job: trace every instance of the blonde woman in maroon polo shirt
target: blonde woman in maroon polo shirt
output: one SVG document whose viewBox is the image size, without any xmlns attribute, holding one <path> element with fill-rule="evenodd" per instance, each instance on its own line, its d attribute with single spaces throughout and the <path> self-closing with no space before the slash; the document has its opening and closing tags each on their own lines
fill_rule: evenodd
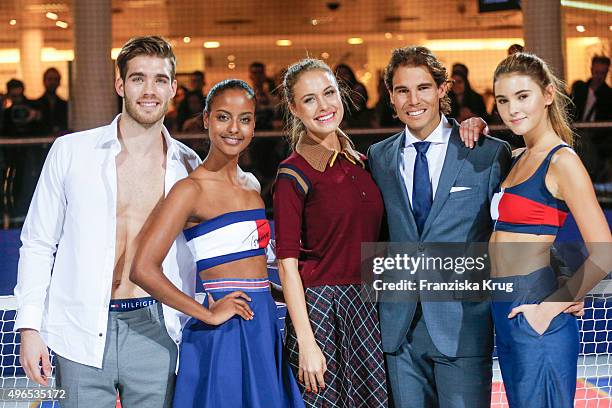
<svg viewBox="0 0 612 408">
<path fill-rule="evenodd" d="M 305 59 L 289 67 L 284 79 L 285 102 L 289 111 L 290 135 L 293 152 L 279 167 L 274 196 L 274 207 L 277 253 L 283 290 L 289 313 L 286 326 L 286 344 L 290 364 L 297 374 L 306 405 L 312 407 L 387 407 L 387 393 L 378 319 L 375 305 L 360 298 L 360 243 L 378 241 L 383 214 L 382 196 L 364 165 L 365 156 L 355 151 L 349 138 L 338 127 L 343 118 L 343 106 L 337 81 L 329 67 L 318 59 Z"/>
</svg>

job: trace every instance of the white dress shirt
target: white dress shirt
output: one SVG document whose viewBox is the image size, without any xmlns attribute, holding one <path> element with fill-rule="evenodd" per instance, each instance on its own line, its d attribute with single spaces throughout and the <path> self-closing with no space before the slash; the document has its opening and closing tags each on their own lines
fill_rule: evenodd
<svg viewBox="0 0 612 408">
<path fill-rule="evenodd" d="M 590 87 L 588 87 L 587 98 L 585 104 L 582 120 L 584 122 L 590 122 L 594 121 L 595 116 L 595 112 L 593 108 L 597 100 L 594 90 Z"/>
<path fill-rule="evenodd" d="M 53 143 L 44 165 L 22 231 L 17 285 L 14 290 L 18 306 L 15 329 L 30 328 L 38 330 L 49 347 L 63 357 L 79 363 L 100 368 L 103 360 L 115 257 L 117 190 L 115 157 L 122 151 L 117 135 L 119 114 L 110 125 L 61 137 Z M 195 264 L 181 233 L 163 262 L 163 272 L 179 289 L 193 297 L 195 290 Z M 171 138 L 167 130 L 163 127 L 166 149 L 165 195 L 177 181 L 186 177 L 201 162 L 196 153 L 181 143 Z M 168 333 L 178 345 L 180 340 L 182 314 L 166 306 L 162 306 Z"/>
<path fill-rule="evenodd" d="M 426 139 L 420 140 L 412 134 L 406 125 L 405 132 L 405 141 L 400 168 L 400 172 L 403 178 L 410 202 L 412 206 L 413 179 L 414 167 L 417 154 L 414 143 L 423 141 L 431 143 L 426 153 L 428 164 L 430 183 L 431 181 L 433 197 L 435 196 L 445 157 L 449 140 L 451 135 L 452 127 L 444 115 L 441 115 L 440 123 Z"/>
</svg>

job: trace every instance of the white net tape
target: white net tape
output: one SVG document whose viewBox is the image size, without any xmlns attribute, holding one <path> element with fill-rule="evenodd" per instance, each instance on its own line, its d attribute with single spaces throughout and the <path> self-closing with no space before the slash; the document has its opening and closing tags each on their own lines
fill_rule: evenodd
<svg viewBox="0 0 612 408">
<path fill-rule="evenodd" d="M 580 319 L 581 337 L 581 353 L 578 363 L 578 369 L 576 399 L 575 406 L 580 407 L 597 408 L 612 407 L 612 362 L 610 358 L 612 347 L 612 281 L 604 281 L 594 289 L 586 301 L 585 316 Z M 0 355 L 1 359 L 0 370 L 0 388 L 33 387 L 38 386 L 25 377 L 23 370 L 19 363 L 19 335 L 13 331 L 16 304 L 13 296 L 0 297 Z M 492 402 L 492 407 L 498 408 L 507 407 L 501 374 L 496 360 L 494 360 Z M 55 408 L 59 407 L 59 403 L 47 402 L 18 402 L 6 401 L 0 401 L 0 408 L 17 408 L 28 407 Z M 284 314 L 283 306 L 279 304 L 279 313 Z M 54 371 L 51 383 L 54 384 Z"/>
</svg>

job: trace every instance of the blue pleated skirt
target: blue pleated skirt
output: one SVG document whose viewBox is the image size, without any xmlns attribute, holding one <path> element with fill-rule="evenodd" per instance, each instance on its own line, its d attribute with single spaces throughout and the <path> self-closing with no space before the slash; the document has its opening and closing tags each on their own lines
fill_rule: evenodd
<svg viewBox="0 0 612 408">
<path fill-rule="evenodd" d="M 513 284 L 515 289 L 513 295 L 493 293 L 492 311 L 495 328 L 497 352 L 509 406 L 513 408 L 573 408 L 576 388 L 577 364 L 579 349 L 579 334 L 577 320 L 573 315 L 562 313 L 555 317 L 546 331 L 541 335 L 532 328 L 522 313 L 509 320 L 507 316 L 513 308 L 522 304 L 532 304 L 541 302 L 557 289 L 557 280 L 554 272 L 549 266 L 522 276 L 513 276 L 493 279 L 494 281 Z"/>
<path fill-rule="evenodd" d="M 188 321 L 183 331 L 178 373 L 173 404 L 176 408 L 200 407 L 205 408 L 298 408 L 305 407 L 295 379 L 283 357 L 283 343 L 277 323 L 276 305 L 270 293 L 267 279 L 235 279 L 233 280 L 209 280 L 203 282 L 207 294 L 217 300 L 236 290 L 242 290 L 252 299 L 249 304 L 254 313 L 254 318 L 248 322 L 237 315 L 219 326 L 211 326 L 193 318 Z M 204 300 L 204 306 L 208 307 L 208 301 Z"/>
</svg>

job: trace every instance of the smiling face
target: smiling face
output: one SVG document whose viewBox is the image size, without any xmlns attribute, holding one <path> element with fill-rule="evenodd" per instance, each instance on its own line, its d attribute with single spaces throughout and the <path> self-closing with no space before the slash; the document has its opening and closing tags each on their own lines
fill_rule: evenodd
<svg viewBox="0 0 612 408">
<path fill-rule="evenodd" d="M 128 60 L 125 80 L 118 76 L 115 85 L 117 93 L 124 98 L 123 111 L 139 124 L 145 127 L 150 127 L 162 121 L 168 109 L 169 103 L 175 94 L 177 83 L 171 78 L 172 67 L 170 59 L 153 56 L 140 55 Z"/>
<path fill-rule="evenodd" d="M 332 74 L 326 71 L 319 69 L 315 69 L 302 73 L 299 77 L 293 88 L 293 101 L 290 105 L 291 112 L 303 123 L 308 132 L 320 139 L 324 139 L 331 133 L 336 131 L 343 118 L 343 107 L 337 82 Z"/>
<path fill-rule="evenodd" d="M 253 137 L 255 125 L 255 101 L 242 89 L 226 89 L 215 95 L 210 107 L 210 112 L 205 112 L 204 117 L 204 127 L 208 129 L 211 145 L 220 150 L 227 155 L 234 156 L 240 154 L 249 144 Z"/>
<path fill-rule="evenodd" d="M 446 90 L 444 85 L 438 87 L 429 71 L 423 66 L 399 66 L 395 71 L 392 82 L 394 86 L 390 92 L 391 102 L 399 118 L 408 128 L 413 135 L 422 140 L 428 137 L 440 122 L 440 100 L 444 97 Z"/>
<path fill-rule="evenodd" d="M 498 111 L 502 119 L 512 132 L 518 135 L 528 135 L 532 134 L 536 135 L 544 132 L 548 124 L 548 111 L 547 107 L 553 103 L 554 91 L 552 84 L 543 90 L 530 76 L 519 74 L 503 74 L 498 77 L 494 84 L 495 99 Z"/>
</svg>

